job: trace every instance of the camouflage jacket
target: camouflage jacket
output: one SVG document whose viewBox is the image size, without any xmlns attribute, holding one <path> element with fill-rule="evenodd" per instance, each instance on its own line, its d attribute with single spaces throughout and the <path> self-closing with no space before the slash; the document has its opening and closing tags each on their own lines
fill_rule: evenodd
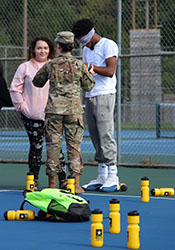
<svg viewBox="0 0 175 250">
<path fill-rule="evenodd" d="M 43 87 L 49 78 L 50 82 L 50 85 L 48 102 L 46 108 L 45 113 L 59 114 L 66 115 L 71 115 L 82 114 L 83 112 L 81 96 L 81 87 L 85 91 L 89 91 L 95 86 L 95 81 L 90 73 L 87 73 L 86 68 L 83 62 L 68 54 L 64 55 L 60 55 L 56 58 L 52 60 L 47 63 L 38 71 L 33 80 L 33 84 L 37 87 Z"/>
</svg>

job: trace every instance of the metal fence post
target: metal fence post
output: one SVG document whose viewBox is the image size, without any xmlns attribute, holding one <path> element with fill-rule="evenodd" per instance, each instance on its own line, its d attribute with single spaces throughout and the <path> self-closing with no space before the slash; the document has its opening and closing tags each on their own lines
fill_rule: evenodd
<svg viewBox="0 0 175 250">
<path fill-rule="evenodd" d="M 121 145 L 120 141 L 121 123 L 121 61 L 120 57 L 121 51 L 121 0 L 118 0 L 118 4 L 117 21 L 117 27 L 118 25 L 117 32 L 117 40 L 119 51 L 118 61 L 117 72 L 117 165 L 119 165 L 121 160 Z"/>
</svg>

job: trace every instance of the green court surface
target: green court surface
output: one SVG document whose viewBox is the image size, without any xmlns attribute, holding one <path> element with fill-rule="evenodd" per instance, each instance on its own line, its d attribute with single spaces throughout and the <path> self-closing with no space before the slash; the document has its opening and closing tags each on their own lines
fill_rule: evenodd
<svg viewBox="0 0 175 250">
<path fill-rule="evenodd" d="M 115 192 L 111 194 L 117 194 L 140 196 L 141 182 L 141 178 L 147 176 L 150 181 L 150 190 L 156 187 L 160 188 L 161 187 L 175 187 L 175 170 L 173 169 L 138 168 L 122 167 L 118 167 L 118 174 L 120 178 L 120 182 L 123 182 L 127 184 L 128 188 L 127 192 Z M 19 190 L 25 189 L 26 181 L 26 174 L 28 171 L 28 166 L 24 164 L 0 164 L 0 189 Z M 96 178 L 97 174 L 97 166 L 84 166 L 84 170 L 83 174 L 80 179 L 81 185 L 88 183 L 91 179 Z M 45 165 L 42 165 L 40 172 L 39 179 L 39 187 L 40 189 L 48 187 L 48 179 L 45 173 Z"/>
</svg>

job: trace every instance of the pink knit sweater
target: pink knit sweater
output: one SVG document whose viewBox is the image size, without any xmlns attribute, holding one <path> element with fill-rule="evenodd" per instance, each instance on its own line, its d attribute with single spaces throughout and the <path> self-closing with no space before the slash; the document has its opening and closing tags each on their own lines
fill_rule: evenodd
<svg viewBox="0 0 175 250">
<path fill-rule="evenodd" d="M 20 112 L 28 118 L 30 119 L 43 120 L 44 120 L 45 116 L 45 115 L 44 111 L 47 103 L 48 97 L 49 86 L 49 82 L 47 82 L 43 88 L 38 88 L 33 85 L 32 81 L 34 77 L 37 72 L 45 63 L 36 62 L 36 61 L 32 59 L 32 60 L 22 63 L 18 68 L 16 72 L 12 81 L 10 89 L 10 93 L 12 100 L 14 106 L 16 110 Z"/>
</svg>

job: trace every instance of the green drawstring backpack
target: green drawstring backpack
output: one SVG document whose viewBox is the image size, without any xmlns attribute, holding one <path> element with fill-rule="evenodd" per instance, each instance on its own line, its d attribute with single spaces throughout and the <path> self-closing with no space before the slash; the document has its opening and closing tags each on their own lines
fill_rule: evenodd
<svg viewBox="0 0 175 250">
<path fill-rule="evenodd" d="M 26 193 L 26 195 L 25 199 L 20 208 L 20 210 L 24 210 L 23 208 L 25 203 L 27 202 L 41 210 L 38 213 L 38 219 L 41 220 L 57 221 L 74 222 L 79 222 L 88 221 L 91 213 L 88 202 L 86 200 L 79 196 L 73 194 L 68 191 L 60 189 L 54 189 L 48 188 L 41 191 Z"/>
</svg>

